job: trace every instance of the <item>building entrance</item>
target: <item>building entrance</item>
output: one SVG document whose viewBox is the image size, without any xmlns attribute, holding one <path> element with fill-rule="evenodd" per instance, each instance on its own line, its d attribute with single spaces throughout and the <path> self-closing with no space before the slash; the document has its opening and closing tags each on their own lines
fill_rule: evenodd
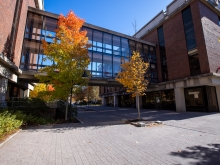
<svg viewBox="0 0 220 165">
<path fill-rule="evenodd" d="M 215 87 L 211 86 L 203 86 L 201 87 L 187 88 L 184 90 L 185 96 L 186 111 L 190 111 L 205 112 L 217 112 L 218 110 L 218 105 L 216 95 L 216 91 Z"/>
</svg>

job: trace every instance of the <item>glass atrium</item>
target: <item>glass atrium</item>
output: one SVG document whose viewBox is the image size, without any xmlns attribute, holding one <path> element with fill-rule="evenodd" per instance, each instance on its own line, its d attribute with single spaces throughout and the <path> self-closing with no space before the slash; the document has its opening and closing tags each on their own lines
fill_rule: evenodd
<svg viewBox="0 0 220 165">
<path fill-rule="evenodd" d="M 131 54 L 134 50 L 138 50 L 141 54 L 142 58 L 146 61 L 150 61 L 150 80 L 153 84 L 157 82 L 156 59 L 155 47 L 145 43 L 137 42 L 135 38 L 132 41 L 131 37 L 126 38 L 124 34 L 120 36 L 120 33 L 112 33 L 108 30 L 99 30 L 102 28 L 91 28 L 91 26 L 85 26 L 88 24 L 85 24 L 82 29 L 87 31 L 87 35 L 92 46 L 89 50 L 90 63 L 87 69 L 91 71 L 92 77 L 101 78 L 114 78 L 121 69 L 120 66 L 123 57 L 127 62 Z M 26 24 L 23 47 L 20 64 L 20 69 L 26 71 L 37 71 L 42 68 L 46 66 L 50 65 L 54 63 L 53 61 L 44 60 L 46 56 L 43 52 L 41 40 L 45 40 L 50 43 L 55 36 L 55 30 L 57 27 L 57 18 L 51 17 L 42 14 L 31 12 L 29 10 Z"/>
</svg>

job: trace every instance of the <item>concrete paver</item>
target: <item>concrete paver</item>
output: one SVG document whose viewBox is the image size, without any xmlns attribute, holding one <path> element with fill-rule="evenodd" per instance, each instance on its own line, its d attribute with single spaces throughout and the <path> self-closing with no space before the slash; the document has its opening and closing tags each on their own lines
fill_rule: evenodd
<svg viewBox="0 0 220 165">
<path fill-rule="evenodd" d="M 188 112 L 178 113 L 170 111 L 155 111 L 141 110 L 141 117 L 148 120 L 159 120 L 163 121 L 164 125 L 152 127 L 135 127 L 131 125 L 122 123 L 121 119 L 129 119 L 137 117 L 137 110 L 124 108 L 100 107 L 91 107 L 97 111 L 80 111 L 78 116 L 85 124 L 63 124 L 35 127 L 23 130 L 2 146 L 0 148 L 0 164 L 4 165 L 25 164 L 56 164 L 60 165 L 71 164 L 77 164 L 82 165 L 89 164 L 94 164 L 98 165 L 109 164 L 121 165 L 128 164 L 160 164 L 165 165 L 176 164 L 209 164 L 216 165 L 220 164 L 220 113 L 196 113 Z"/>
</svg>

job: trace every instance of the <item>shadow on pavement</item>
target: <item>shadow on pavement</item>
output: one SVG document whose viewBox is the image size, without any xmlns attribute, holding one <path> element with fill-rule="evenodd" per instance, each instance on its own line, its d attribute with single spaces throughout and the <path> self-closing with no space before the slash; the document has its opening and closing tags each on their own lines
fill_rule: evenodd
<svg viewBox="0 0 220 165">
<path fill-rule="evenodd" d="M 98 124 L 109 125 L 122 123 L 122 119 L 135 119 L 139 116 L 136 109 L 126 108 L 103 107 L 99 106 L 101 107 L 92 107 L 97 111 L 89 112 L 79 112 L 78 116 L 80 120 L 82 120 L 85 124 L 94 125 Z M 146 110 L 142 109 L 141 112 L 141 118 L 145 120 L 157 121 L 158 120 L 162 121 L 175 120 L 182 120 L 186 119 L 199 117 L 212 115 L 217 113 L 211 113 L 191 112 L 178 112 L 163 110 Z M 220 115 L 218 112 L 219 116 L 220 116 Z"/>
<path fill-rule="evenodd" d="M 34 130 L 32 131 L 37 131 L 37 129 L 55 129 L 55 132 L 62 133 L 62 131 L 86 127 L 92 127 L 97 128 L 107 126 L 124 124 L 125 123 L 121 120 L 136 119 L 138 116 L 137 111 L 136 109 L 126 108 L 103 107 L 102 107 L 103 106 L 95 106 L 91 108 L 95 110 L 96 111 L 87 111 L 79 110 L 78 117 L 79 120 L 83 122 L 83 124 L 79 123 L 56 124 L 52 125 L 35 127 L 25 129 L 29 131 Z M 211 113 L 189 112 L 184 112 L 178 113 L 173 111 L 157 110 L 146 110 L 142 109 L 141 112 L 141 118 L 145 120 L 154 121 L 160 120 L 161 121 L 178 120 L 182 120 L 186 119 L 212 115 L 216 113 Z"/>
<path fill-rule="evenodd" d="M 201 146 L 197 146 L 187 147 L 186 150 L 181 151 L 177 152 L 171 152 L 170 156 L 177 156 L 186 159 L 193 159 L 197 162 L 190 162 L 191 165 L 195 165 L 199 164 L 206 165 L 219 165 L 220 163 L 220 144 L 208 144 L 208 147 Z"/>
</svg>

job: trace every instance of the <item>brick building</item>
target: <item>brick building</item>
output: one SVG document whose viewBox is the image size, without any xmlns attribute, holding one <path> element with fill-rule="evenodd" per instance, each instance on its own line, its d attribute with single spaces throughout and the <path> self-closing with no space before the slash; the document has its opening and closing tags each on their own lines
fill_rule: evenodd
<svg viewBox="0 0 220 165">
<path fill-rule="evenodd" d="M 100 95 L 103 101 L 103 105 L 135 107 L 135 100 L 129 93 L 126 93 L 124 88 L 117 83 L 114 79 L 120 69 L 121 57 L 127 60 L 133 50 L 137 49 L 141 52 L 143 59 L 150 62 L 150 82 L 145 96 L 141 97 L 140 104 L 143 108 L 150 109 L 163 109 L 181 111 L 220 111 L 220 71 L 217 70 L 220 66 L 220 4 L 219 0 L 174 0 L 167 6 L 166 11 L 160 12 L 133 36 L 129 36 L 93 25 L 85 23 L 82 29 L 87 30 L 89 40 L 92 44 L 92 48 L 88 49 L 91 62 L 87 69 L 91 71 L 92 76 L 90 82 L 100 86 Z M 34 87 L 30 84 L 34 82 L 33 77 L 39 69 L 53 63 L 53 61 L 43 61 L 44 56 L 41 44 L 41 39 L 45 39 L 48 42 L 52 42 L 52 38 L 55 37 L 55 32 L 58 15 L 43 11 L 43 0 L 10 0 L 6 1 L 0 0 L 0 21 L 5 23 L 0 24 L 0 83 L 1 87 L 0 96 L 0 102 L 12 98 L 20 98 L 28 96 L 29 90 Z"/>
<path fill-rule="evenodd" d="M 43 1 L 41 0 L 0 0 L 0 23 L 1 21 L 0 28 L 0 102 L 7 100 L 10 98 L 20 98 L 28 96 L 30 89 L 33 89 L 33 86 L 27 82 L 21 81 L 18 78 L 22 71 L 19 69 L 21 53 L 23 45 L 24 32 L 25 28 L 27 14 L 28 10 L 28 6 L 29 6 L 43 10 Z"/>
<path fill-rule="evenodd" d="M 179 111 L 220 111 L 220 70 L 218 73 L 217 69 L 220 65 L 220 44 L 219 40 L 220 36 L 220 2 L 217 0 L 174 0 L 167 6 L 166 10 L 159 13 L 135 34 L 136 37 L 146 41 L 151 42 L 156 44 L 156 65 L 151 64 L 151 68 L 156 68 L 158 83 L 151 83 L 146 92 L 146 96 L 142 96 L 141 103 L 142 107 L 148 109 L 167 109 Z M 112 87 L 102 87 L 101 92 L 104 104 L 118 106 L 130 106 L 136 102 L 129 94 L 123 94 L 123 89 Z M 126 104 L 129 100 L 130 103 Z"/>
</svg>

